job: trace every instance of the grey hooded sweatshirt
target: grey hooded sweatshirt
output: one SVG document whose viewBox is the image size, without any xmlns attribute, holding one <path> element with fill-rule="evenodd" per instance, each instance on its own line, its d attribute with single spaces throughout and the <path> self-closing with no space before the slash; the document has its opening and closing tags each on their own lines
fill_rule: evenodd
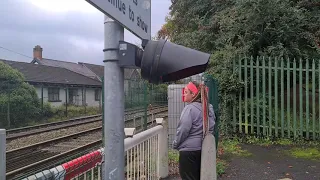
<svg viewBox="0 0 320 180">
<path fill-rule="evenodd" d="M 178 150 L 181 151 L 193 151 L 200 150 L 202 149 L 203 131 L 202 105 L 200 102 L 193 102 L 187 105 L 186 105 L 181 114 L 180 120 L 178 124 L 177 129 L 175 140 L 173 142 L 173 148 Z M 213 107 L 210 103 L 209 108 L 209 132 L 212 133 L 214 129 L 215 121 L 215 116 L 213 108 Z"/>
</svg>

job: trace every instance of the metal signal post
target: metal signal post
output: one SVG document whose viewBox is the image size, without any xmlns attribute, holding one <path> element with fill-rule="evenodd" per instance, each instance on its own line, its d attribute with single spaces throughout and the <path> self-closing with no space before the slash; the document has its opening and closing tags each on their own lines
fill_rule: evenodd
<svg viewBox="0 0 320 180">
<path fill-rule="evenodd" d="M 116 180 L 124 179 L 124 73 L 123 69 L 119 65 L 119 55 L 118 51 L 119 47 L 119 41 L 124 40 L 124 28 L 112 19 L 105 15 L 104 30 L 104 99 L 104 143 L 105 147 L 104 166 L 104 172 L 103 174 L 104 180 L 109 179 L 109 180 L 118 179 Z"/>
</svg>

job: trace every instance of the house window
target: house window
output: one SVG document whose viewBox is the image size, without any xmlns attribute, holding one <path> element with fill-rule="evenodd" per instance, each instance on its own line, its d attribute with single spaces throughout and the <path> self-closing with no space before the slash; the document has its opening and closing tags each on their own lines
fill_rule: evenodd
<svg viewBox="0 0 320 180">
<path fill-rule="evenodd" d="M 49 88 L 48 91 L 48 101 L 59 101 L 60 100 L 59 97 L 59 88 Z"/>
<path fill-rule="evenodd" d="M 100 101 L 100 89 L 95 89 L 95 101 Z"/>
</svg>

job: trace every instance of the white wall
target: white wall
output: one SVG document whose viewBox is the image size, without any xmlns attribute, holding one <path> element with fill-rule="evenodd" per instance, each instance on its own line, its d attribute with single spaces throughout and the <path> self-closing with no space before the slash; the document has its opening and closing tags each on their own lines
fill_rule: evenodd
<svg viewBox="0 0 320 180">
<path fill-rule="evenodd" d="M 99 107 L 100 101 L 95 101 L 95 89 L 93 88 L 86 88 L 86 100 L 87 106 L 92 106 Z M 102 91 L 99 92 L 101 92 L 100 95 L 100 99 L 102 99 Z M 102 103 L 101 104 L 102 106 Z"/>
<path fill-rule="evenodd" d="M 56 106 L 60 106 L 64 104 L 65 102 L 66 97 L 65 94 L 65 90 L 64 88 L 60 88 L 59 91 L 59 100 L 61 101 L 57 102 L 50 102 L 51 105 Z M 48 102 L 48 87 L 43 87 L 43 100 L 44 102 Z M 41 86 L 35 86 L 37 94 L 39 99 L 41 100 L 41 88 L 42 90 Z"/>
<path fill-rule="evenodd" d="M 87 92 L 83 94 L 86 95 L 86 100 L 87 106 L 92 106 L 99 107 L 100 103 L 101 103 L 102 106 L 102 103 L 98 101 L 95 101 L 95 89 L 93 88 L 86 88 L 86 91 L 83 91 L 83 92 Z M 64 105 L 66 101 L 66 93 L 64 87 L 60 87 L 62 88 L 59 88 L 59 102 L 49 102 L 52 105 L 57 107 L 58 106 Z M 77 105 L 81 106 L 83 102 L 82 99 L 82 92 L 82 88 L 77 88 L 77 98 L 76 105 Z M 43 87 L 43 96 L 44 102 L 48 102 L 48 91 L 48 87 Z M 35 88 L 39 99 L 41 100 L 41 86 L 39 85 L 40 86 L 36 85 L 38 86 L 34 86 Z M 67 94 L 67 100 L 69 103 L 69 91 Z M 102 99 L 102 91 L 100 94 L 100 95 Z"/>
</svg>

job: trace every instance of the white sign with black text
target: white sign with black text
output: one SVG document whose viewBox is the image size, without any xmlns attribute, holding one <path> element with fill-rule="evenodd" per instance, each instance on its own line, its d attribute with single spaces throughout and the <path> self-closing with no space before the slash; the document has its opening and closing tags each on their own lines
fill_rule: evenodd
<svg viewBox="0 0 320 180">
<path fill-rule="evenodd" d="M 146 39 L 151 40 L 151 0 L 85 0 L 89 3 L 98 9 L 106 15 L 110 17 L 119 22 L 122 26 L 130 31 L 134 34 L 142 39 Z"/>
</svg>

